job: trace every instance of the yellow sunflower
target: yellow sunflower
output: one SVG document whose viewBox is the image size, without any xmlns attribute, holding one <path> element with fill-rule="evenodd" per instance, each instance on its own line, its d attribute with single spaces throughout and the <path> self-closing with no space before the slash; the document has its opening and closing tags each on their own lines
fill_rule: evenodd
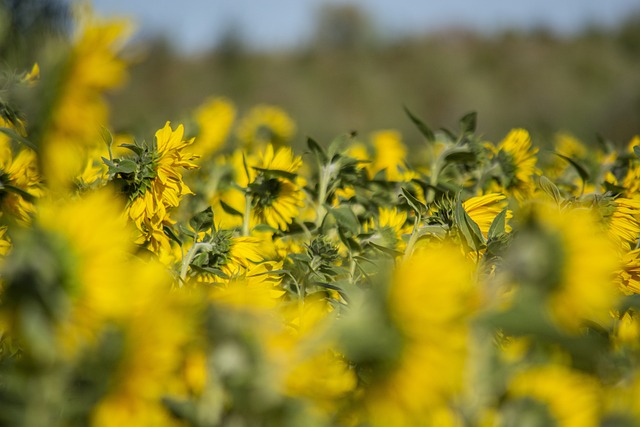
<svg viewBox="0 0 640 427">
<path fill-rule="evenodd" d="M 602 408 L 601 390 L 597 381 L 589 376 L 558 365 L 547 365 L 545 366 L 535 366 L 519 373 L 513 378 L 508 388 L 508 393 L 512 403 L 516 399 L 529 399 L 542 405 L 542 407 L 533 409 L 542 412 L 545 408 L 550 422 L 559 427 L 595 427 L 599 425 Z M 532 416 L 527 411 L 519 408 L 512 414 L 515 418 L 514 423 L 508 425 L 518 425 L 517 418 L 524 415 Z"/>
<path fill-rule="evenodd" d="M 195 274 L 198 281 L 212 283 L 226 282 L 231 279 L 245 274 L 252 266 L 261 262 L 265 259 L 265 246 L 263 240 L 255 237 L 232 237 L 231 232 L 218 231 L 210 235 L 206 235 L 203 240 L 189 250 L 193 253 L 191 267 Z"/>
<path fill-rule="evenodd" d="M 573 159 L 583 159 L 587 154 L 587 150 L 582 142 L 570 134 L 562 132 L 554 135 L 555 151 L 560 154 Z M 545 175 L 554 178 L 560 177 L 567 169 L 571 167 L 567 161 L 558 156 L 553 156 L 549 165 L 545 170 Z"/>
<path fill-rule="evenodd" d="M 209 157 L 223 146 L 228 137 L 236 115 L 236 109 L 231 101 L 223 97 L 217 97 L 206 100 L 195 112 L 195 118 L 199 129 L 194 149 L 203 158 Z"/>
<path fill-rule="evenodd" d="M 610 311 L 616 304 L 621 296 L 616 286 L 611 280 L 618 268 L 617 248 L 608 236 L 590 209 L 578 208 L 562 210 L 541 201 L 533 206 L 526 228 L 520 232 L 514 240 L 510 256 L 516 277 L 540 290 L 545 292 L 550 314 L 562 328 L 570 332 L 578 332 L 586 321 L 606 325 L 611 321 Z"/>
<path fill-rule="evenodd" d="M 149 243 L 154 252 L 170 250 L 169 238 L 165 235 L 163 227 L 175 223 L 170 217 L 170 210 L 177 207 L 184 195 L 193 194 L 189 188 L 183 181 L 181 169 L 192 169 L 198 167 L 192 162 L 197 156 L 183 152 L 185 148 L 193 143 L 193 139 L 183 140 L 184 128 L 181 124 L 173 131 L 168 121 L 164 127 L 156 132 L 154 145 L 152 149 L 139 148 L 140 153 L 136 159 L 138 173 L 134 177 L 126 173 L 120 173 L 127 183 L 131 199 L 128 209 L 129 216 L 136 225 L 140 233 L 136 243 Z M 138 179 L 141 174 L 143 179 Z"/>
<path fill-rule="evenodd" d="M 86 12 L 81 18 L 79 27 L 74 35 L 72 48 L 65 65 L 55 104 L 51 109 L 52 115 L 44 135 L 42 152 L 44 173 L 52 189 L 59 189 L 69 185 L 85 165 L 86 151 L 97 147 L 102 144 L 101 129 L 107 126 L 109 113 L 107 103 L 104 97 L 105 92 L 122 84 L 126 76 L 126 63 L 119 55 L 129 29 L 129 22 L 122 20 L 100 20 Z"/>
<path fill-rule="evenodd" d="M 620 263 L 622 267 L 618 271 L 616 275 L 615 281 L 618 285 L 621 291 L 626 294 L 640 294 L 640 249 L 634 249 L 634 250 L 627 252 L 623 255 Z"/>
<path fill-rule="evenodd" d="M 32 198 L 40 197 L 44 194 L 38 169 L 38 162 L 36 154 L 33 150 L 26 148 L 21 149 L 15 157 L 9 139 L 4 134 L 0 134 L 0 211 L 9 214 L 22 223 L 28 223 L 35 210 Z M 0 118 L 0 127 L 9 127 L 5 120 Z"/>
<path fill-rule="evenodd" d="M 373 218 L 364 226 L 365 232 L 370 231 L 374 233 L 371 239 L 374 243 L 402 252 L 404 251 L 406 244 L 403 239 L 403 235 L 410 234 L 412 230 L 412 225 L 407 223 L 407 211 L 400 211 L 396 208 L 379 208 L 379 210 L 377 218 Z"/>
<path fill-rule="evenodd" d="M 640 231 L 640 200 L 629 199 L 620 197 L 615 199 L 609 195 L 587 195 L 579 201 L 579 205 L 591 207 L 596 215 L 602 220 L 612 240 L 618 244 L 624 250 L 628 250 L 636 245 Z"/>
<path fill-rule="evenodd" d="M 304 206 L 305 194 L 303 190 L 305 180 L 296 174 L 302 163 L 301 156 L 295 156 L 289 147 L 282 147 L 275 150 L 273 145 L 269 144 L 262 154 L 257 166 L 255 176 L 249 186 L 249 193 L 255 218 L 257 223 L 267 224 L 275 229 L 286 230 Z"/>
<path fill-rule="evenodd" d="M 11 248 L 11 242 L 8 235 L 7 234 L 8 227 L 6 226 L 0 226 L 0 257 L 3 257 L 7 255 Z"/>
<path fill-rule="evenodd" d="M 265 145 L 270 144 L 277 146 L 281 146 L 288 143 L 296 132 L 296 125 L 289 115 L 283 110 L 277 107 L 268 105 L 257 105 L 250 110 L 240 121 L 238 125 L 237 132 L 238 138 L 243 145 L 250 149 L 262 149 Z"/>
<path fill-rule="evenodd" d="M 497 147 L 496 158 L 502 169 L 503 174 L 500 185 L 506 194 L 512 195 L 519 201 L 526 200 L 532 196 L 535 190 L 534 176 L 540 173 L 536 166 L 538 149 L 532 146 L 531 140 L 528 132 L 523 129 L 514 129 L 505 137 Z"/>
<path fill-rule="evenodd" d="M 401 356 L 395 369 L 383 380 L 371 386 L 365 393 L 365 410 L 369 421 L 373 426 L 456 425 L 460 421 L 449 406 L 463 390 L 469 349 L 468 344 L 470 330 L 469 321 L 479 302 L 474 276 L 473 263 L 464 257 L 456 246 L 445 241 L 444 245 L 430 247 L 413 255 L 397 272 L 390 289 L 389 306 L 393 318 L 404 338 Z"/>
<path fill-rule="evenodd" d="M 235 276 L 231 280 L 214 284 L 207 289 L 209 300 L 217 304 L 233 307 L 237 309 L 251 311 L 258 311 L 273 310 L 278 304 L 285 292 L 280 285 L 282 279 L 280 274 L 270 274 L 271 271 L 280 270 L 282 267 L 282 263 L 274 262 L 264 262 L 256 265 L 249 265 L 242 273 Z"/>
<path fill-rule="evenodd" d="M 507 207 L 506 197 L 502 194 L 496 193 L 491 193 L 485 195 L 472 197 L 463 202 L 462 206 L 469 216 L 479 227 L 485 238 L 486 238 L 491 225 L 498 214 Z M 512 213 L 509 209 L 506 214 L 506 219 L 512 218 Z M 506 231 L 510 231 L 510 227 L 506 224 Z"/>
</svg>

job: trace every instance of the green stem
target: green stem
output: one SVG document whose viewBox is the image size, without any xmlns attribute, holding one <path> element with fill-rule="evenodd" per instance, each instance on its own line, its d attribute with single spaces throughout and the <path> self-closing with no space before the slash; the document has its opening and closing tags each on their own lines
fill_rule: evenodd
<svg viewBox="0 0 640 427">
<path fill-rule="evenodd" d="M 183 259 L 181 267 L 180 276 L 180 286 L 182 286 L 186 280 L 187 273 L 190 265 L 194 258 L 203 247 L 209 246 L 209 243 L 199 242 L 201 243 L 196 243 L 192 246 Z"/>
<path fill-rule="evenodd" d="M 250 228 L 251 203 L 251 196 L 247 191 L 245 194 L 245 207 L 243 219 L 242 232 L 242 236 L 249 236 Z"/>
<path fill-rule="evenodd" d="M 326 209 L 324 206 L 326 199 L 327 188 L 330 180 L 329 165 L 323 165 L 320 169 L 319 189 L 318 196 L 316 211 L 316 228 L 319 227 L 326 214 Z"/>
</svg>

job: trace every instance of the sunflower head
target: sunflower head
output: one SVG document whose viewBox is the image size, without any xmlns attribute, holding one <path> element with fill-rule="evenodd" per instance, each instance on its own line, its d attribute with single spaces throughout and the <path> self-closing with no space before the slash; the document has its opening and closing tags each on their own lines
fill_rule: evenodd
<svg viewBox="0 0 640 427">
<path fill-rule="evenodd" d="M 261 148 L 269 144 L 280 146 L 286 145 L 295 133 L 296 127 L 294 122 L 285 111 L 277 107 L 268 105 L 258 105 L 250 110 L 242 119 L 239 124 L 237 130 L 237 135 L 242 144 L 249 148 Z"/>
<path fill-rule="evenodd" d="M 523 129 L 513 129 L 499 145 L 497 149 L 496 159 L 503 173 L 500 179 L 500 185 L 508 194 L 512 194 L 517 200 L 523 200 L 532 195 L 535 189 L 533 178 L 539 171 L 536 166 L 537 160 L 536 156 L 538 149 L 532 146 L 531 140 L 528 132 Z"/>
<path fill-rule="evenodd" d="M 299 156 L 294 156 L 290 148 L 284 147 L 274 150 L 273 145 L 268 145 L 261 159 L 260 166 L 252 168 L 256 171 L 254 179 L 248 186 L 248 192 L 250 196 L 254 214 L 259 222 L 284 231 L 298 214 L 300 209 L 304 205 L 303 201 L 305 197 L 303 190 L 304 180 L 295 174 L 303 162 Z"/>
</svg>

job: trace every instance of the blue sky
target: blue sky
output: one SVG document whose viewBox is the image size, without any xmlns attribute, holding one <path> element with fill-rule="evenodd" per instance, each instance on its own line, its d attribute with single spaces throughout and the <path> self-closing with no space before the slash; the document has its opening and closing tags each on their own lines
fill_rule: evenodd
<svg viewBox="0 0 640 427">
<path fill-rule="evenodd" d="M 232 25 L 238 28 L 252 46 L 260 48 L 291 46 L 308 38 L 313 28 L 314 13 L 322 4 L 333 3 L 341 4 L 348 3 L 360 5 L 366 11 L 383 33 L 422 32 L 444 28 L 454 25 L 487 31 L 508 27 L 529 28 L 542 25 L 563 33 L 570 33 L 588 24 L 614 26 L 633 11 L 640 11 L 640 0 L 349 0 L 114 0 L 93 0 L 94 8 L 100 15 L 122 15 L 132 17 L 137 23 L 141 35 L 163 30 L 179 48 L 193 52 L 211 45 Z"/>
</svg>

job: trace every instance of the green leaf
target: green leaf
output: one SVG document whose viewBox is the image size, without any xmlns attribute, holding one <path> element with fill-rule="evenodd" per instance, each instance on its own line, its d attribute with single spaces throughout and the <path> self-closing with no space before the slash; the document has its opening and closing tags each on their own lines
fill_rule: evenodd
<svg viewBox="0 0 640 427">
<path fill-rule="evenodd" d="M 427 211 L 426 205 L 419 200 L 403 187 L 401 189 L 402 195 L 407 201 L 407 202 L 418 215 L 426 215 Z"/>
<path fill-rule="evenodd" d="M 101 125 L 100 131 L 101 137 L 109 149 L 113 143 L 113 137 L 111 133 L 106 127 L 102 126 Z"/>
<path fill-rule="evenodd" d="M 289 181 L 293 181 L 297 178 L 297 174 L 281 170 L 266 169 L 257 167 L 252 167 L 253 169 L 262 173 L 269 178 L 281 178 L 285 179 Z"/>
<path fill-rule="evenodd" d="M 333 161 L 334 156 L 338 154 L 343 151 L 343 148 L 351 142 L 355 136 L 355 133 L 345 133 L 347 134 L 342 134 L 332 140 L 328 148 L 328 157 Z"/>
<path fill-rule="evenodd" d="M 436 138 L 434 132 L 421 120 L 416 116 L 404 105 L 404 110 L 410 119 L 419 130 L 423 136 L 429 141 L 427 142 L 434 143 Z"/>
<path fill-rule="evenodd" d="M 478 226 L 469 216 L 463 208 L 460 198 L 459 197 L 454 212 L 456 223 L 466 242 L 469 248 L 477 252 L 485 246 L 485 240 Z"/>
<path fill-rule="evenodd" d="M 110 173 L 117 168 L 116 164 L 114 163 L 110 160 L 104 157 L 101 157 L 102 160 L 104 164 L 105 164 L 109 167 L 109 171 Z"/>
<path fill-rule="evenodd" d="M 321 146 L 313 139 L 309 136 L 307 139 L 307 145 L 310 150 L 317 155 L 319 159 L 322 164 L 324 164 L 328 163 L 328 157 Z"/>
<path fill-rule="evenodd" d="M 193 229 L 196 233 L 209 230 L 213 227 L 213 222 L 214 216 L 213 211 L 211 206 L 207 207 L 207 208 L 193 216 L 189 221 L 189 224 Z"/>
<path fill-rule="evenodd" d="M 272 227 L 267 224 L 259 224 L 255 226 L 252 230 L 259 232 L 263 232 L 274 233 L 278 231 L 277 229 Z"/>
<path fill-rule="evenodd" d="M 446 134 L 451 141 L 455 141 L 458 139 L 456 135 L 453 132 L 446 128 L 440 128 L 441 131 Z"/>
<path fill-rule="evenodd" d="M 214 275 L 220 277 L 224 279 L 229 279 L 229 276 L 225 273 L 222 270 L 210 267 L 202 267 L 198 266 L 197 269 Z"/>
<path fill-rule="evenodd" d="M 491 240 L 497 238 L 506 232 L 506 217 L 507 209 L 505 208 L 495 217 L 490 226 L 488 233 L 488 239 Z"/>
<path fill-rule="evenodd" d="M 0 182 L 0 186 L 3 188 L 19 195 L 24 199 L 29 202 L 33 202 L 36 200 L 35 196 L 20 188 L 8 183 L 2 184 Z"/>
<path fill-rule="evenodd" d="M 634 154 L 638 157 L 640 157 L 640 146 L 636 146 L 638 145 L 634 146 L 633 145 L 633 150 Z"/>
<path fill-rule="evenodd" d="M 553 198 L 556 204 L 560 205 L 562 202 L 562 197 L 560 192 L 556 185 L 553 182 L 543 175 L 539 179 L 540 188 L 546 193 Z"/>
<path fill-rule="evenodd" d="M 403 253 L 387 247 L 373 243 L 374 242 L 367 242 L 367 244 L 386 255 L 387 255 L 395 259 L 395 258 L 403 255 Z"/>
<path fill-rule="evenodd" d="M 125 143 L 120 145 L 120 147 L 127 149 L 134 152 L 136 155 L 141 156 L 145 149 L 135 144 L 131 144 Z"/>
<path fill-rule="evenodd" d="M 192 238 L 194 238 L 196 235 L 193 231 L 189 229 L 182 224 L 178 224 L 178 228 L 180 233 Z"/>
<path fill-rule="evenodd" d="M 442 157 L 445 162 L 450 163 L 454 163 L 458 162 L 463 163 L 475 161 L 477 155 L 467 147 L 453 147 L 446 150 L 442 153 Z"/>
<path fill-rule="evenodd" d="M 342 206 L 344 207 L 333 208 L 328 211 L 335 219 L 338 225 L 338 227 L 347 231 L 353 235 L 357 235 L 360 228 L 360 224 L 356 216 L 350 208 L 346 206 Z"/>
<path fill-rule="evenodd" d="M 569 157 L 559 153 L 555 152 L 554 153 L 554 154 L 563 159 L 572 165 L 576 170 L 583 181 L 583 182 L 587 182 L 589 180 L 590 176 L 589 172 L 586 169 L 586 168 L 577 161 Z"/>
<path fill-rule="evenodd" d="M 245 216 L 241 212 L 235 209 L 226 203 L 224 201 L 220 200 L 220 204 L 224 212 L 230 215 L 242 217 Z"/>
<path fill-rule="evenodd" d="M 164 224 L 163 229 L 164 233 L 172 240 L 176 242 L 179 246 L 182 246 L 182 242 L 181 240 L 176 234 L 172 228 Z"/>
<path fill-rule="evenodd" d="M 472 134 L 475 132 L 477 124 L 477 112 L 470 112 L 462 117 L 460 120 L 460 126 L 462 130 L 463 134 Z"/>
<path fill-rule="evenodd" d="M 258 273 L 254 273 L 249 275 L 246 276 L 248 277 L 254 277 L 271 274 L 273 275 L 277 275 L 290 274 L 290 270 L 280 269 L 273 269 L 275 270 L 271 270 Z"/>
<path fill-rule="evenodd" d="M 116 161 L 116 165 L 115 170 L 120 173 L 128 174 L 133 173 L 135 172 L 138 166 L 136 162 L 132 160 L 128 159 L 118 159 L 120 160 Z"/>
<path fill-rule="evenodd" d="M 0 133 L 3 133 L 8 136 L 13 140 L 17 141 L 22 144 L 30 148 L 35 151 L 37 151 L 37 148 L 34 143 L 33 143 L 24 137 L 18 134 L 15 130 L 8 128 L 4 127 L 0 127 Z"/>
</svg>

